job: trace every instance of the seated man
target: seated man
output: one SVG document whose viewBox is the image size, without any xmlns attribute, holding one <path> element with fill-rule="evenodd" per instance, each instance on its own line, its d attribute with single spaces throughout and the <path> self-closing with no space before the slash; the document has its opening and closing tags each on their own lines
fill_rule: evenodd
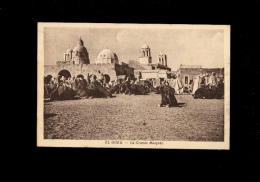
<svg viewBox="0 0 260 182">
<path fill-rule="evenodd" d="M 159 89 L 161 93 L 161 103 L 157 106 L 161 107 L 165 107 L 163 106 L 169 107 L 176 106 L 177 104 L 177 99 L 176 99 L 174 94 L 175 92 L 174 88 L 170 87 L 168 83 L 166 82 L 164 82 L 164 83 L 160 85 Z"/>
<path fill-rule="evenodd" d="M 131 86 L 129 77 L 127 77 L 125 81 L 120 85 L 120 90 L 122 94 L 124 91 L 125 95 L 128 94 L 130 95 L 131 93 Z"/>
<path fill-rule="evenodd" d="M 70 77 L 69 76 L 67 80 L 65 80 L 64 84 L 65 82 L 66 87 L 71 87 L 72 81 Z"/>
</svg>

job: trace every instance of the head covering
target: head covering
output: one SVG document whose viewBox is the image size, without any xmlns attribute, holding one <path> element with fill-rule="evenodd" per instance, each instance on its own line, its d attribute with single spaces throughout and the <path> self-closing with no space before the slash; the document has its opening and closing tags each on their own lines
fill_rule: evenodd
<svg viewBox="0 0 260 182">
<path fill-rule="evenodd" d="M 96 75 L 92 74 L 90 78 L 94 80 L 96 80 L 97 76 L 96 78 Z"/>
</svg>

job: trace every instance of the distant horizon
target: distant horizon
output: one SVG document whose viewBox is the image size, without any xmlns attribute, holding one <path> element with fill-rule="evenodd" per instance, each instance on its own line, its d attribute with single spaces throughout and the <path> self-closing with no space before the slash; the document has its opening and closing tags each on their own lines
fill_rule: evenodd
<svg viewBox="0 0 260 182">
<path fill-rule="evenodd" d="M 117 54 L 120 64 L 123 62 L 128 64 L 130 60 L 138 61 L 142 45 L 146 43 L 150 47 L 152 59 L 152 64 L 158 64 L 157 57 L 162 52 L 167 55 L 167 65 L 172 69 L 170 70 L 175 71 L 182 65 L 199 65 L 203 68 L 224 68 L 224 29 L 159 29 L 111 28 L 96 28 L 61 27 L 44 27 L 44 65 L 55 65 L 57 61 L 63 61 L 63 55 L 69 48 L 73 49 L 81 36 L 85 46 L 88 51 L 91 64 L 94 64 L 99 53 L 103 50 L 107 48 Z"/>
</svg>

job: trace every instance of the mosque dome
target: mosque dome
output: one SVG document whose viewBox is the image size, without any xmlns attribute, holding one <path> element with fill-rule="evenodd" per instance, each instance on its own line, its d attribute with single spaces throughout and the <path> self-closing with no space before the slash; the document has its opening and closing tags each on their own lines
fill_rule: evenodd
<svg viewBox="0 0 260 182">
<path fill-rule="evenodd" d="M 84 46 L 84 43 L 82 39 L 81 40 L 81 36 L 78 42 L 77 41 L 77 46 L 72 50 L 75 52 L 87 52 L 87 50 Z"/>
<path fill-rule="evenodd" d="M 87 50 L 84 46 L 80 46 L 78 45 L 72 50 L 75 52 L 87 52 Z"/>
<path fill-rule="evenodd" d="M 150 47 L 146 44 L 143 44 L 141 48 L 144 49 L 148 49 Z"/>
<path fill-rule="evenodd" d="M 74 51 L 72 49 L 68 49 L 66 52 L 66 53 L 70 53 Z"/>
<path fill-rule="evenodd" d="M 118 63 L 118 58 L 116 54 L 114 52 L 107 48 L 107 49 L 102 50 L 98 55 L 96 61 L 96 63 Z"/>
</svg>

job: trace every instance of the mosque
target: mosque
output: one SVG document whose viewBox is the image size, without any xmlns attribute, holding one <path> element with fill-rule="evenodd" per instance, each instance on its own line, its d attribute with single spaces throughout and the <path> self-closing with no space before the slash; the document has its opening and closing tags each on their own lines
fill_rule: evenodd
<svg viewBox="0 0 260 182">
<path fill-rule="evenodd" d="M 81 74 L 85 77 L 88 74 L 93 74 L 97 75 L 98 71 L 99 71 L 105 75 L 107 81 L 114 80 L 117 76 L 122 75 L 134 76 L 134 69 L 129 67 L 128 64 L 123 63 L 119 64 L 119 60 L 116 54 L 108 48 L 101 51 L 98 55 L 96 59 L 94 64 L 90 64 L 89 54 L 86 48 L 82 39 L 80 38 L 76 46 L 73 50 L 69 48 L 63 55 L 63 61 L 57 61 L 55 65 L 44 65 L 44 76 L 50 75 L 54 76 L 55 75 L 64 75 L 67 77 L 75 77 Z"/>
<path fill-rule="evenodd" d="M 119 59 L 116 53 L 111 50 L 107 48 L 101 51 L 96 58 L 95 63 L 91 64 L 90 65 L 89 54 L 86 48 L 82 39 L 80 38 L 76 46 L 73 50 L 69 48 L 63 55 L 63 61 L 57 61 L 55 65 L 44 65 L 44 76 L 50 75 L 54 76 L 59 75 L 64 75 L 67 77 L 75 77 L 81 74 L 85 77 L 88 74 L 97 74 L 99 71 L 105 75 L 107 81 L 114 80 L 118 77 L 123 76 L 136 77 L 141 74 L 141 79 L 154 78 L 160 78 L 167 79 L 171 70 L 167 65 L 167 56 L 162 52 L 158 55 L 156 63 L 153 63 L 151 55 L 151 51 L 148 45 L 146 44 L 143 45 L 140 50 L 140 55 L 138 61 L 130 60 L 128 64 L 123 62 L 119 63 Z"/>
<path fill-rule="evenodd" d="M 146 44 L 145 44 L 141 47 L 140 52 L 140 56 L 138 61 L 130 60 L 129 63 L 129 67 L 131 67 L 135 69 L 134 71 L 135 75 L 141 74 L 141 79 L 151 79 L 149 78 L 159 79 L 159 78 L 163 80 L 169 78 L 171 69 L 167 65 L 167 55 L 166 55 L 162 52 L 158 55 L 156 63 L 153 63 L 151 55 L 151 51 L 148 45 Z"/>
</svg>

